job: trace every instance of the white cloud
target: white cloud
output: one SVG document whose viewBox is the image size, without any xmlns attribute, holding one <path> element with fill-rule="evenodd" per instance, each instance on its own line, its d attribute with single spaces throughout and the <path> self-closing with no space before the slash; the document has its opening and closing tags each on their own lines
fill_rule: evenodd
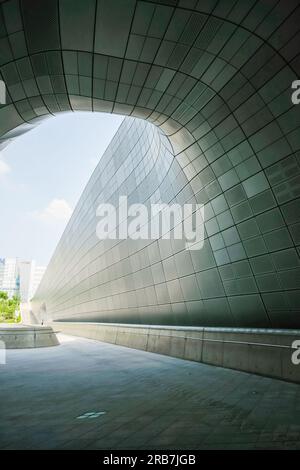
<svg viewBox="0 0 300 470">
<path fill-rule="evenodd" d="M 39 212 L 38 210 L 32 214 L 37 218 L 43 221 L 48 223 L 57 222 L 67 222 L 69 219 L 73 211 L 65 199 L 53 199 L 47 206 L 46 208 Z"/>
<path fill-rule="evenodd" d="M 8 164 L 2 160 L 0 158 L 0 177 L 5 175 L 10 172 L 11 169 L 10 168 Z"/>
</svg>

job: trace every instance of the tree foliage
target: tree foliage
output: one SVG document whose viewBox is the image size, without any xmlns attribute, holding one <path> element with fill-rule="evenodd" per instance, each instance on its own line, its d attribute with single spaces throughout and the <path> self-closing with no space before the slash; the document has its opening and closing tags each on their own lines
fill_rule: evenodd
<svg viewBox="0 0 300 470">
<path fill-rule="evenodd" d="M 16 295 L 9 299 L 7 293 L 5 292 L 0 291 L 0 322 L 16 322 L 20 321 L 19 308 L 20 310 L 20 298 Z"/>
</svg>

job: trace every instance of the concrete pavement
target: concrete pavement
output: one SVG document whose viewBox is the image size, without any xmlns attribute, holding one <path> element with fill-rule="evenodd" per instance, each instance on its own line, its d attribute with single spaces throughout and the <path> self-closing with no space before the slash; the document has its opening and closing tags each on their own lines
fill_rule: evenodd
<svg viewBox="0 0 300 470">
<path fill-rule="evenodd" d="M 6 449 L 230 449 L 300 449 L 300 385 L 230 370 L 81 338 L 59 335 L 60 345 L 54 348 L 23 350 L 7 350 L 7 365 L 0 365 L 0 449 Z"/>
</svg>

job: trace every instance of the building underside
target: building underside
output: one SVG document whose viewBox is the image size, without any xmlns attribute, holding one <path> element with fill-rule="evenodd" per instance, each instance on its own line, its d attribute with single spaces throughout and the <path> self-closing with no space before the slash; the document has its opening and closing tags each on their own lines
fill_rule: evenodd
<svg viewBox="0 0 300 470">
<path fill-rule="evenodd" d="M 9 0 L 0 3 L 0 76 L 7 86 L 7 104 L 0 107 L 0 142 L 3 147 L 15 137 L 29 130 L 44 118 L 66 111 L 85 111 L 117 113 L 127 116 L 92 176 L 59 243 L 32 304 L 35 315 L 46 320 L 68 320 L 180 325 L 289 328 L 300 327 L 300 271 L 299 267 L 300 215 L 299 195 L 300 189 L 300 108 L 292 103 L 292 82 L 300 76 L 300 9 L 296 0 L 225 0 L 161 0 L 157 1 L 125 0 L 43 0 Z M 96 235 L 96 209 L 100 202 L 116 203 L 120 195 L 127 195 L 130 202 L 195 203 L 204 205 L 205 237 L 201 250 L 186 250 L 183 242 L 176 240 L 99 240 Z"/>
</svg>

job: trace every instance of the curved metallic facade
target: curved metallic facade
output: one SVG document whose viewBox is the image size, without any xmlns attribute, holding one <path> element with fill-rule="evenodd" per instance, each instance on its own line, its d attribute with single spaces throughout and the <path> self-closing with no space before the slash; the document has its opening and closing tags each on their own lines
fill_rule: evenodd
<svg viewBox="0 0 300 470">
<path fill-rule="evenodd" d="M 96 243 L 87 227 L 82 233 L 81 217 L 88 223 L 94 212 L 94 197 L 100 197 L 104 187 L 110 188 L 102 162 L 91 179 L 55 253 L 35 302 L 43 302 L 53 318 L 176 324 L 299 327 L 300 285 L 299 252 L 300 228 L 299 133 L 300 111 L 291 101 L 291 83 L 300 76 L 299 1 L 175 0 L 144 1 L 136 0 L 46 0 L 42 2 L 9 0 L 2 2 L 0 11 L 1 75 L 7 86 L 8 103 L 0 108 L 1 145 L 6 145 L 12 137 L 29 129 L 43 118 L 61 111 L 76 110 L 113 112 L 147 120 L 158 128 L 135 120 L 126 120 L 104 158 L 116 171 L 131 154 L 134 168 L 138 166 L 138 158 L 131 149 L 131 141 L 140 136 L 144 168 L 139 181 L 132 177 L 125 188 L 141 201 L 154 195 L 158 187 L 163 198 L 183 203 L 191 199 L 205 205 L 206 246 L 195 255 L 171 245 L 162 249 L 157 241 L 151 247 L 113 248 L 104 256 L 101 243 Z M 116 177 L 111 184 L 117 194 L 125 183 Z M 150 140 L 156 141 L 156 152 L 150 150 Z M 122 140 L 120 147 L 114 148 L 118 139 Z M 101 183 L 94 178 L 103 175 Z"/>
</svg>

